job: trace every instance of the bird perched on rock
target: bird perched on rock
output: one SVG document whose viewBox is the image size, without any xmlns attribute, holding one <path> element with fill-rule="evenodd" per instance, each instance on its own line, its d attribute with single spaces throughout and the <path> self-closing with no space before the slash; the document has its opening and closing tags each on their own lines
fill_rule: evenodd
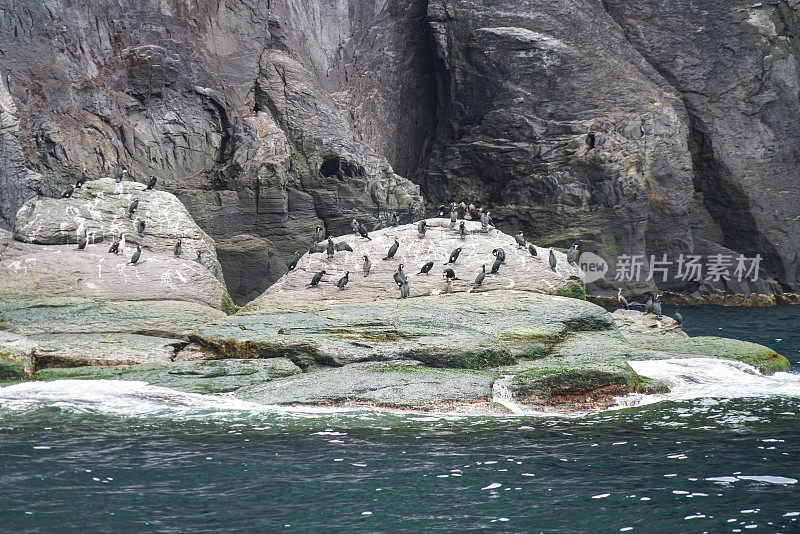
<svg viewBox="0 0 800 534">
<path fill-rule="evenodd" d="M 202 260 L 201 251 L 199 250 L 198 249 L 197 254 L 195 260 L 197 263 L 201 264 L 203 263 Z"/>
<path fill-rule="evenodd" d="M 629 309 L 629 304 L 627 300 L 622 294 L 622 289 L 620 288 L 622 287 L 618 288 L 618 294 L 617 299 L 621 306 L 626 309 Z"/>
<path fill-rule="evenodd" d="M 420 270 L 418 274 L 429 274 L 430 271 L 434 265 L 434 261 L 429 261 L 423 265 Z"/>
<path fill-rule="evenodd" d="M 174 257 L 177 258 L 182 254 L 182 243 L 181 239 L 178 239 L 174 247 L 173 252 Z"/>
<path fill-rule="evenodd" d="M 328 242 L 324 241 L 323 242 L 315 243 L 310 247 L 309 252 L 310 253 L 318 253 L 325 252 L 327 247 L 327 243 Z"/>
<path fill-rule="evenodd" d="M 127 175 L 128 171 L 127 167 L 124 165 L 117 165 L 114 171 L 114 176 L 117 183 L 121 182 L 126 175 Z"/>
<path fill-rule="evenodd" d="M 343 290 L 347 284 L 349 280 L 349 270 L 344 276 L 339 279 L 337 283 L 337 287 L 341 290 Z"/>
<path fill-rule="evenodd" d="M 372 239 L 368 236 L 368 232 L 366 228 L 363 224 L 359 223 L 358 222 L 358 227 L 357 229 L 360 236 L 368 240 Z"/>
<path fill-rule="evenodd" d="M 335 243 L 334 249 L 338 252 L 343 251 L 347 251 L 352 252 L 353 250 L 351 246 L 346 242 L 344 241 L 340 241 L 342 242 Z"/>
<path fill-rule="evenodd" d="M 315 231 L 313 239 L 314 239 L 314 243 L 319 243 L 325 240 L 325 233 L 321 225 L 317 225 Z"/>
<path fill-rule="evenodd" d="M 119 252 L 121 253 L 125 253 L 127 233 L 122 233 L 121 236 L 119 246 Z"/>
<path fill-rule="evenodd" d="M 514 237 L 515 241 L 519 249 L 520 248 L 524 248 L 525 246 L 525 241 L 524 236 L 522 231 L 521 231 L 514 235 Z"/>
<path fill-rule="evenodd" d="M 526 242 L 527 248 L 529 252 L 532 256 L 538 256 L 537 250 L 535 246 L 531 243 L 530 242 Z"/>
<path fill-rule="evenodd" d="M 77 249 L 80 250 L 84 250 L 87 244 L 88 240 L 88 230 L 86 230 L 79 236 L 78 241 L 78 245 Z"/>
<path fill-rule="evenodd" d="M 146 223 L 144 219 L 139 219 L 138 221 L 137 230 L 140 237 L 144 237 L 145 233 Z"/>
<path fill-rule="evenodd" d="M 327 244 L 326 247 L 327 256 L 330 257 L 334 256 L 335 250 L 335 246 L 331 238 L 328 238 Z"/>
<path fill-rule="evenodd" d="M 385 222 L 382 216 L 379 213 L 376 224 L 373 227 L 373 231 L 377 231 L 383 229 L 385 226 Z"/>
<path fill-rule="evenodd" d="M 364 254 L 363 259 L 364 259 L 363 268 L 363 272 L 364 278 L 368 276 L 371 270 L 372 264 L 368 256 Z"/>
<path fill-rule="evenodd" d="M 80 176 L 75 185 L 75 188 L 81 188 L 83 185 L 87 180 L 86 171 L 85 166 L 82 170 L 81 176 Z"/>
<path fill-rule="evenodd" d="M 399 242 L 397 238 L 395 238 L 394 244 L 392 244 L 387 253 L 387 255 L 384 259 L 384 260 L 388 260 L 394 257 L 399 247 Z"/>
<path fill-rule="evenodd" d="M 288 267 L 288 271 L 291 271 L 295 269 L 300 258 L 299 251 L 295 251 L 294 255 L 291 261 L 289 262 Z"/>
<path fill-rule="evenodd" d="M 483 263 L 481 272 L 478 274 L 474 282 L 474 286 L 475 288 L 480 287 L 484 280 L 486 275 L 486 271 L 485 264 L 484 265 Z"/>
<path fill-rule="evenodd" d="M 459 232 L 460 236 L 461 239 L 465 239 L 467 234 L 465 223 L 464 221 L 461 221 L 459 228 Z"/>
<path fill-rule="evenodd" d="M 455 264 L 463 248 L 459 247 L 457 248 L 451 252 L 448 262 L 448 264 Z"/>
<path fill-rule="evenodd" d="M 128 211 L 129 215 L 129 219 L 132 219 L 135 212 L 137 211 L 139 202 L 138 198 L 134 198 L 132 202 L 129 206 Z"/>
<path fill-rule="evenodd" d="M 495 248 L 497 249 L 493 249 L 492 254 L 498 259 L 501 264 L 505 263 L 506 255 L 504 249 L 500 248 Z"/>
<path fill-rule="evenodd" d="M 153 190 L 157 182 L 157 178 L 152 174 L 150 174 L 149 178 L 150 178 L 146 186 L 146 190 Z"/>
<path fill-rule="evenodd" d="M 391 222 L 392 226 L 397 227 L 399 224 L 399 220 L 400 218 L 398 213 L 397 212 L 393 212 Z"/>
<path fill-rule="evenodd" d="M 499 257 L 496 257 L 495 261 L 494 261 L 490 271 L 490 274 L 497 274 L 499 273 L 499 269 L 502 263 L 502 262 Z"/>
<path fill-rule="evenodd" d="M 556 271 L 556 267 L 557 261 L 556 257 L 554 253 L 554 249 L 550 247 L 549 256 L 549 263 L 551 268 L 555 273 Z"/>
<path fill-rule="evenodd" d="M 489 222 L 489 211 L 484 211 L 482 207 L 480 210 L 480 216 L 481 226 L 484 231 L 488 230 Z"/>
<path fill-rule="evenodd" d="M 577 262 L 578 258 L 578 243 L 573 243 L 567 253 L 567 260 L 569 264 L 573 265 Z"/>
<path fill-rule="evenodd" d="M 457 220 L 457 216 L 458 216 L 456 208 L 454 204 L 452 204 L 450 210 L 450 225 L 451 227 L 455 227 Z"/>
<path fill-rule="evenodd" d="M 653 300 L 652 295 L 649 295 L 644 307 L 645 311 L 645 313 L 649 313 L 648 314 L 653 312 L 654 304 Z"/>
<path fill-rule="evenodd" d="M 420 239 L 421 238 L 422 238 L 426 235 L 427 224 L 426 220 L 422 219 L 424 220 L 419 221 L 417 227 Z"/>
<path fill-rule="evenodd" d="M 455 271 L 451 268 L 446 268 L 443 272 L 443 276 L 448 280 L 452 281 L 453 280 L 458 280 L 460 279 L 456 277 Z"/>
<path fill-rule="evenodd" d="M 400 287 L 399 286 L 400 292 L 400 298 L 403 299 L 407 298 L 409 295 L 409 285 L 407 280 L 406 279 Z"/>
<path fill-rule="evenodd" d="M 137 249 L 132 256 L 129 262 L 131 264 L 136 264 L 139 260 L 141 256 L 141 247 L 137 244 Z"/>
<path fill-rule="evenodd" d="M 359 235 L 359 225 L 358 221 L 354 218 L 351 222 L 351 227 L 355 235 Z"/>
<path fill-rule="evenodd" d="M 676 306 L 675 317 L 675 322 L 680 326 L 682 326 L 683 320 L 682 316 Z"/>
<path fill-rule="evenodd" d="M 660 296 L 656 293 L 654 297 L 653 306 L 653 313 L 659 318 L 663 317 L 662 316 L 662 306 L 658 299 L 659 297 Z"/>
<path fill-rule="evenodd" d="M 108 253 L 120 254 L 119 253 L 119 245 L 120 245 L 119 241 L 115 240 L 112 244 L 108 251 Z"/>
<path fill-rule="evenodd" d="M 407 278 L 403 270 L 404 264 L 401 263 L 398 267 L 393 276 L 395 282 L 400 286 Z"/>
<path fill-rule="evenodd" d="M 62 198 L 70 198 L 76 188 L 72 185 L 69 185 L 64 191 L 62 194 Z"/>
<path fill-rule="evenodd" d="M 312 287 L 317 286 L 320 282 L 322 278 L 326 273 L 326 271 L 325 270 L 321 270 L 314 275 L 311 281 L 311 285 Z"/>
</svg>

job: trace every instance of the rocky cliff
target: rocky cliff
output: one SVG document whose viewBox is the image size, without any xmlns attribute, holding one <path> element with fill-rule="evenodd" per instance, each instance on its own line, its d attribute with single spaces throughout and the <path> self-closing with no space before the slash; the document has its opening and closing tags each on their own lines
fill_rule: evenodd
<svg viewBox="0 0 800 534">
<path fill-rule="evenodd" d="M 797 57 L 798 3 L 794 0 L 712 2 L 605 0 L 556 1 L 524 0 L 218 0 L 200 3 L 90 0 L 86 2 L 3 0 L 0 6 L 0 226 L 11 228 L 16 211 L 30 198 L 56 196 L 86 167 L 90 178 L 106 177 L 115 164 L 125 163 L 136 181 L 156 173 L 160 187 L 175 194 L 214 242 L 228 288 L 239 303 L 253 299 L 285 272 L 287 258 L 305 246 L 317 223 L 336 235 L 346 233 L 352 216 L 368 222 L 384 212 L 398 210 L 407 222 L 439 205 L 456 199 L 490 207 L 499 229 L 513 234 L 520 228 L 539 246 L 563 246 L 575 241 L 613 261 L 618 254 L 762 254 L 764 270 L 780 284 L 715 284 L 734 291 L 799 288 L 800 203 L 796 165 L 800 149 Z M 594 290 L 609 289 L 613 283 L 600 281 Z M 680 284 L 691 291 L 708 284 Z"/>
</svg>

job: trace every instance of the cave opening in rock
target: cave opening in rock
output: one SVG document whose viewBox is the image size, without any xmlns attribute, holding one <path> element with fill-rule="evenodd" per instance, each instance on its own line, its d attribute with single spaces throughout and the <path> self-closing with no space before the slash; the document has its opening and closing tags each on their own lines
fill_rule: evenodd
<svg viewBox="0 0 800 534">
<path fill-rule="evenodd" d="M 341 168 L 341 162 L 339 158 L 335 156 L 330 157 L 326 157 L 323 162 L 319 170 L 320 174 L 325 177 L 334 177 L 340 174 Z"/>
</svg>

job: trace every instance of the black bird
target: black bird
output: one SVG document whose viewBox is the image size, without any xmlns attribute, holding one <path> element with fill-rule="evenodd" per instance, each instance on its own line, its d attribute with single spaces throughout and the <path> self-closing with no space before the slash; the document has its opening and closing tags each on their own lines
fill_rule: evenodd
<svg viewBox="0 0 800 534">
<path fill-rule="evenodd" d="M 78 242 L 78 250 L 84 250 L 87 244 L 88 240 L 88 230 L 85 230 L 83 234 L 79 237 Z"/>
<path fill-rule="evenodd" d="M 119 241 L 115 240 L 109 249 L 108 253 L 112 253 L 117 254 L 119 253 Z"/>
<path fill-rule="evenodd" d="M 137 249 L 135 253 L 132 256 L 129 263 L 132 264 L 136 264 L 139 260 L 141 256 L 141 249 L 139 245 L 137 245 Z"/>
<path fill-rule="evenodd" d="M 620 288 L 622 287 L 618 288 L 618 294 L 617 298 L 620 305 L 626 309 L 629 309 L 629 304 L 627 300 L 622 294 L 622 289 Z"/>
<path fill-rule="evenodd" d="M 85 169 L 83 167 L 81 175 L 75 185 L 75 188 L 81 188 L 82 186 L 87 180 Z"/>
<path fill-rule="evenodd" d="M 403 284 L 403 282 L 405 282 L 407 278 L 403 270 L 403 268 L 404 264 L 400 264 L 395 272 L 393 276 L 394 280 L 398 285 L 399 286 Z"/>
<path fill-rule="evenodd" d="M 496 258 L 491 268 L 490 273 L 493 274 L 497 274 L 499 273 L 499 269 L 502 263 L 499 258 Z"/>
<path fill-rule="evenodd" d="M 345 241 L 341 241 L 341 242 L 336 243 L 334 247 L 336 252 L 343 251 L 348 251 L 352 252 L 353 250 L 351 246 L 346 242 Z"/>
<path fill-rule="evenodd" d="M 454 270 L 452 268 L 448 268 L 443 271 L 443 273 L 444 277 L 449 281 L 455 280 L 459 280 L 460 279 L 456 277 Z"/>
<path fill-rule="evenodd" d="M 62 198 L 70 198 L 76 188 L 72 185 L 69 185 L 66 189 L 62 194 Z"/>
<path fill-rule="evenodd" d="M 567 260 L 569 264 L 575 264 L 578 258 L 578 243 L 573 243 L 567 253 Z"/>
<path fill-rule="evenodd" d="M 114 171 L 114 176 L 117 183 L 121 182 L 127 173 L 128 171 L 126 166 L 124 165 L 117 165 L 117 166 Z"/>
<path fill-rule="evenodd" d="M 335 251 L 335 246 L 331 238 L 328 238 L 328 240 L 326 248 L 327 255 L 328 257 L 332 257 L 334 255 Z"/>
<path fill-rule="evenodd" d="M 178 239 L 174 247 L 173 252 L 175 258 L 179 257 L 182 253 L 182 244 L 181 239 Z"/>
<path fill-rule="evenodd" d="M 397 251 L 399 247 L 399 242 L 396 237 L 394 243 L 391 247 L 390 247 L 384 260 L 387 260 L 393 258 Z"/>
<path fill-rule="evenodd" d="M 459 247 L 457 248 L 451 252 L 449 259 L 448 264 L 455 264 L 459 256 L 462 249 L 463 248 Z"/>
<path fill-rule="evenodd" d="M 486 275 L 486 271 L 485 264 L 482 265 L 482 270 L 477 276 L 474 283 L 474 287 L 480 287 L 484 280 Z"/>
<path fill-rule="evenodd" d="M 533 256 L 538 256 L 538 254 L 536 248 L 532 243 L 528 242 L 526 242 L 529 253 Z"/>
<path fill-rule="evenodd" d="M 429 274 L 430 271 L 434 265 L 434 261 L 428 261 L 428 262 L 424 264 L 418 274 Z"/>
<path fill-rule="evenodd" d="M 498 249 L 493 249 L 492 253 L 500 262 L 501 263 L 505 263 L 506 255 L 505 251 L 501 248 L 496 248 Z"/>
<path fill-rule="evenodd" d="M 400 298 L 403 299 L 407 298 L 409 295 L 409 285 L 407 280 L 405 280 L 399 289 L 400 289 Z"/>
<path fill-rule="evenodd" d="M 393 212 L 391 222 L 392 226 L 397 227 L 399 224 L 399 215 L 397 212 Z"/>
<path fill-rule="evenodd" d="M 327 247 L 327 242 L 318 242 L 320 243 L 315 243 L 310 247 L 309 252 L 310 254 L 317 253 L 325 252 Z"/>
<path fill-rule="evenodd" d="M 556 269 L 556 264 L 557 262 L 556 257 L 554 253 L 554 249 L 550 247 L 549 256 L 549 263 L 551 268 L 555 273 Z"/>
<path fill-rule="evenodd" d="M 145 219 L 139 219 L 137 227 L 138 233 L 140 237 L 144 237 L 146 224 L 144 220 Z"/>
<path fill-rule="evenodd" d="M 349 271 L 342 277 L 341 277 L 337 283 L 337 287 L 341 290 L 343 290 L 347 284 L 349 280 Z"/>
<path fill-rule="evenodd" d="M 359 234 L 359 225 L 358 221 L 354 218 L 351 222 L 351 227 L 353 231 L 354 234 L 357 235 Z"/>
<path fill-rule="evenodd" d="M 653 311 L 654 305 L 652 295 L 649 295 L 647 300 L 645 304 L 645 313 L 652 313 Z"/>
<path fill-rule="evenodd" d="M 419 235 L 420 238 L 424 237 L 426 233 L 427 223 L 424 219 L 420 221 L 419 222 L 417 226 Z"/>
<path fill-rule="evenodd" d="M 134 198 L 128 209 L 129 217 L 131 220 L 138 207 L 139 202 L 138 198 Z"/>
<path fill-rule="evenodd" d="M 152 190 L 155 186 L 157 182 L 157 178 L 152 174 L 150 174 L 150 179 L 147 184 L 146 189 L 147 190 Z"/>
<path fill-rule="evenodd" d="M 325 233 L 321 225 L 317 225 L 316 228 L 314 235 L 314 243 L 319 243 L 325 240 Z"/>
<path fill-rule="evenodd" d="M 519 248 L 524 248 L 525 246 L 525 242 L 523 234 L 523 232 L 521 231 L 514 235 L 514 238 Z"/>
<path fill-rule="evenodd" d="M 676 308 L 675 315 L 675 319 L 676 323 L 680 326 L 682 326 L 683 320 L 682 316 Z"/>
<path fill-rule="evenodd" d="M 199 249 L 197 252 L 197 256 L 195 259 L 196 262 L 200 264 L 204 263 L 202 261 L 201 251 Z"/>
<path fill-rule="evenodd" d="M 326 270 L 321 270 L 313 276 L 311 283 L 311 286 L 317 286 L 321 280 L 323 275 L 326 274 Z"/>
<path fill-rule="evenodd" d="M 367 255 L 362 256 L 364 260 L 363 269 L 363 273 L 364 277 L 368 276 L 370 272 L 372 264 Z"/>
<path fill-rule="evenodd" d="M 382 215 L 379 214 L 377 220 L 376 224 L 373 227 L 373 231 L 377 231 L 383 229 L 385 225 Z"/>
<path fill-rule="evenodd" d="M 465 223 L 464 221 L 461 221 L 459 228 L 459 232 L 460 236 L 461 239 L 465 239 L 465 238 L 467 234 Z"/>
<path fill-rule="evenodd" d="M 366 228 L 363 224 L 359 223 L 358 222 L 357 228 L 358 232 L 362 238 L 364 238 L 368 240 L 372 240 L 371 239 L 368 235 L 367 229 Z"/>
<path fill-rule="evenodd" d="M 300 255 L 299 256 L 299 251 L 295 251 L 293 259 L 289 262 L 288 266 L 288 270 L 290 271 L 295 269 L 297 265 Z"/>
<path fill-rule="evenodd" d="M 663 317 L 662 316 L 662 306 L 658 299 L 659 295 L 655 294 L 653 305 L 653 313 L 659 318 Z"/>
</svg>

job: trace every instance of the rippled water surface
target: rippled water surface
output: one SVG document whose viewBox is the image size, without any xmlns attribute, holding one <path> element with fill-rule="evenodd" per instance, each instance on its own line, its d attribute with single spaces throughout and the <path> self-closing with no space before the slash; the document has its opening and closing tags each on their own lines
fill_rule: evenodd
<svg viewBox="0 0 800 534">
<path fill-rule="evenodd" d="M 690 392 L 670 400 L 572 418 L 540 417 L 489 418 L 407 414 L 369 410 L 328 412 L 269 409 L 231 399 L 182 394 L 140 383 L 62 381 L 48 384 L 23 384 L 0 388 L 0 531 L 252 531 L 463 532 L 487 529 L 514 532 L 800 532 L 800 400 L 795 393 L 798 375 L 751 383 L 746 369 L 726 367 L 724 384 L 707 380 L 701 371 L 664 365 L 650 372 L 668 373 Z M 681 309 L 691 335 L 724 335 L 771 345 L 800 367 L 797 310 Z"/>
</svg>

